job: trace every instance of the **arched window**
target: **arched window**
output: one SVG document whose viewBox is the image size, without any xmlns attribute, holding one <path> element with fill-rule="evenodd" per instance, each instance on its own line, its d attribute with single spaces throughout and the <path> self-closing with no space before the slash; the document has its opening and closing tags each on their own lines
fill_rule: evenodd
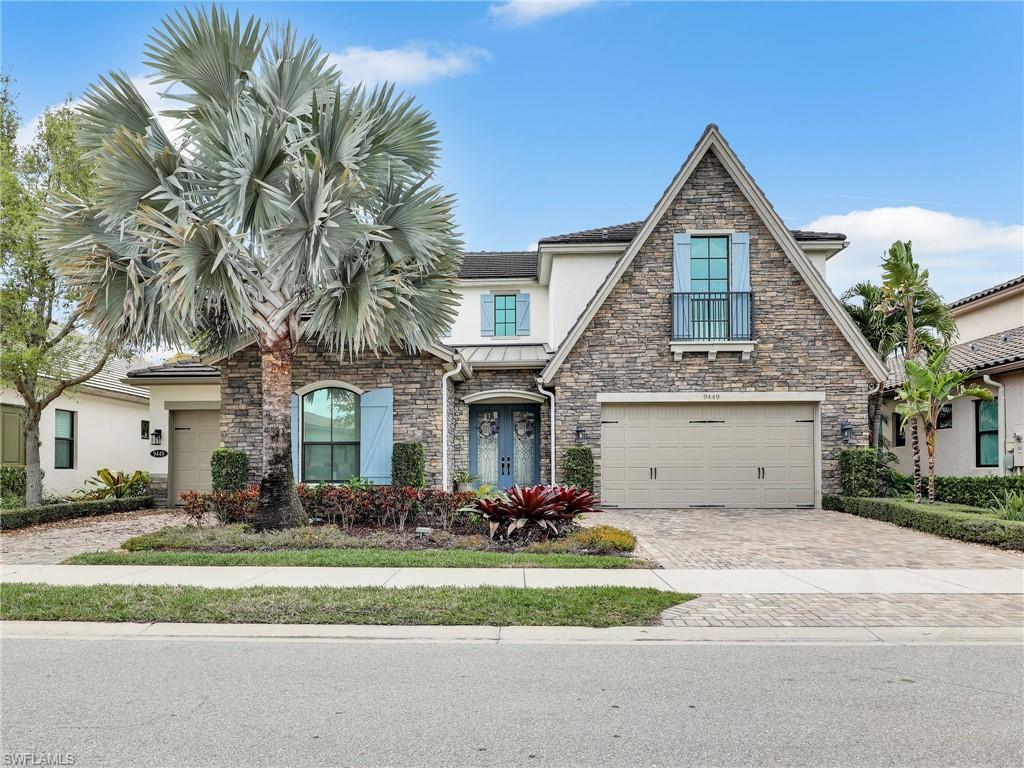
<svg viewBox="0 0 1024 768">
<path fill-rule="evenodd" d="M 327 387 L 305 393 L 302 397 L 302 482 L 343 482 L 360 474 L 359 435 L 359 395 L 351 390 L 334 387 Z"/>
</svg>

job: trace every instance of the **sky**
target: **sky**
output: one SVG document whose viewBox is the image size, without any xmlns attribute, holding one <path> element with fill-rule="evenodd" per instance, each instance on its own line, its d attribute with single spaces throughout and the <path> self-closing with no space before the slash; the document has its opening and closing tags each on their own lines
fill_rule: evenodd
<svg viewBox="0 0 1024 768">
<path fill-rule="evenodd" d="M 939 292 L 951 301 L 1024 272 L 1024 3 L 678 3 L 502 0 L 491 3 L 250 3 L 225 6 L 272 21 L 291 21 L 303 34 L 314 34 L 350 82 L 391 80 L 418 99 L 437 120 L 443 147 L 437 179 L 458 198 L 457 218 L 468 250 L 515 250 L 533 247 L 542 236 L 643 219 L 653 206 L 709 122 L 717 124 L 789 227 L 846 232 L 852 245 L 829 263 L 829 282 L 837 294 L 859 279 L 877 280 L 882 252 L 894 239 L 909 239 Z M 178 3 L 85 3 L 2 2 L 0 6 L 0 67 L 14 78 L 26 138 L 31 136 L 34 118 L 49 105 L 77 98 L 98 75 L 114 68 L 135 77 L 148 101 L 161 108 L 159 89 L 147 83 L 142 53 L 148 33 Z"/>
</svg>

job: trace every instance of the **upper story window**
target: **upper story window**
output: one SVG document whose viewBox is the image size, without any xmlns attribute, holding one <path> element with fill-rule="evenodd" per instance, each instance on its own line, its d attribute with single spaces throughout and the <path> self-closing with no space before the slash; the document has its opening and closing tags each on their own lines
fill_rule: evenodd
<svg viewBox="0 0 1024 768">
<path fill-rule="evenodd" d="M 695 293 L 714 292 L 729 292 L 729 255 L 728 238 L 724 236 L 717 237 L 693 237 L 691 241 L 690 275 L 691 279 L 691 291 Z"/>
<path fill-rule="evenodd" d="M 516 336 L 516 294 L 501 294 L 494 296 L 494 336 Z"/>
<path fill-rule="evenodd" d="M 997 467 L 999 463 L 1000 450 L 998 442 L 998 401 L 994 399 L 990 401 L 975 400 L 976 466 L 981 467 Z"/>
<path fill-rule="evenodd" d="M 57 409 L 55 413 L 55 450 L 54 465 L 55 469 L 74 469 L 75 447 L 75 413 L 72 411 Z"/>
<path fill-rule="evenodd" d="M 301 474 L 303 482 L 344 482 L 360 474 L 360 455 L 359 395 L 352 391 L 338 387 L 327 387 L 306 393 L 302 398 L 302 453 Z"/>
<path fill-rule="evenodd" d="M 495 293 L 481 293 L 480 335 L 484 337 L 518 337 L 530 335 L 530 294 L 526 292 L 508 293 Z"/>
</svg>

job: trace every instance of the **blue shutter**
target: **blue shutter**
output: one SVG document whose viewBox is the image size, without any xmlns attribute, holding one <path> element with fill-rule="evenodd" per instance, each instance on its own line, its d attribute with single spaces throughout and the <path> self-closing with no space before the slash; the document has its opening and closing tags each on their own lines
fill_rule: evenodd
<svg viewBox="0 0 1024 768">
<path fill-rule="evenodd" d="M 733 338 L 739 338 L 746 339 L 751 337 L 751 304 L 749 294 L 751 289 L 750 280 L 750 274 L 749 233 L 742 233 L 738 232 L 731 235 L 730 288 L 732 293 L 731 300 L 731 325 Z"/>
<path fill-rule="evenodd" d="M 392 480 L 393 417 L 393 389 L 389 387 L 372 390 L 363 394 L 360 399 L 360 476 L 368 479 L 378 485 L 389 485 Z"/>
<path fill-rule="evenodd" d="M 689 293 L 691 288 L 690 272 L 691 244 L 690 234 L 676 233 L 673 236 L 673 281 L 672 292 L 678 294 Z M 692 314 L 690 304 L 690 296 L 672 296 L 672 338 L 692 338 Z"/>
<path fill-rule="evenodd" d="M 530 336 L 530 297 L 529 293 L 518 293 L 516 296 L 516 336 Z"/>
<path fill-rule="evenodd" d="M 299 423 L 300 425 L 300 404 L 301 400 L 299 396 L 293 393 L 291 396 L 291 442 L 292 464 L 293 479 L 297 482 L 301 480 L 300 469 L 300 452 L 301 448 Z"/>
<path fill-rule="evenodd" d="M 481 337 L 494 336 L 494 297 L 490 293 L 481 295 Z"/>
</svg>

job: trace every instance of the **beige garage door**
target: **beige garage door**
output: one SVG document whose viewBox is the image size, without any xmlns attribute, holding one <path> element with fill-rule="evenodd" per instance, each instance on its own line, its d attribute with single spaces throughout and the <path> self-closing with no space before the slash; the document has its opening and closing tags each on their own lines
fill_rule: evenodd
<svg viewBox="0 0 1024 768">
<path fill-rule="evenodd" d="M 601 479 L 602 500 L 608 504 L 642 508 L 681 508 L 699 506 L 767 507 L 813 506 L 815 502 L 814 404 L 702 403 L 698 404 L 605 404 L 602 411 Z"/>
<path fill-rule="evenodd" d="M 215 410 L 172 411 L 171 459 L 172 485 L 176 500 L 180 501 L 180 493 L 189 490 L 208 491 L 212 489 L 210 466 L 211 453 L 220 445 L 219 418 L 219 411 Z"/>
</svg>

